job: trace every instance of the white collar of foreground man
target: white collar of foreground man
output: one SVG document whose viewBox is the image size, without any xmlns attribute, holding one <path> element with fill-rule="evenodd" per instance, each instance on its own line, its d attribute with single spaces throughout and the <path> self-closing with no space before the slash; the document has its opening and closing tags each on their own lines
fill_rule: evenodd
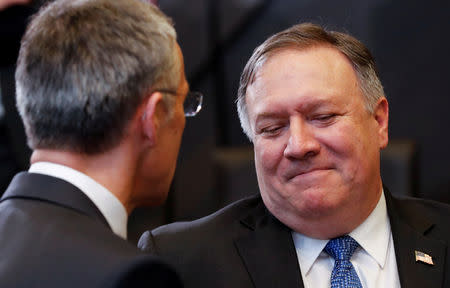
<svg viewBox="0 0 450 288">
<path fill-rule="evenodd" d="M 124 239 L 127 239 L 127 227 L 128 215 L 124 206 L 116 197 L 116 196 L 103 186 L 90 177 L 78 171 L 66 166 L 49 162 L 37 162 L 32 164 L 28 172 L 31 173 L 37 173 L 55 177 L 66 181 L 77 187 L 79 189 L 93 202 L 103 215 L 114 233 Z"/>
</svg>

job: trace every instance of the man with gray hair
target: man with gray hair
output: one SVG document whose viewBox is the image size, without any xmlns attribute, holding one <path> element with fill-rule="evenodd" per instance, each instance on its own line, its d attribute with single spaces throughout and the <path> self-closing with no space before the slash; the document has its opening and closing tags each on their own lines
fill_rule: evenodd
<svg viewBox="0 0 450 288">
<path fill-rule="evenodd" d="M 450 206 L 417 199 L 397 199 L 383 186 L 380 174 L 380 151 L 388 144 L 388 103 L 377 75 L 373 58 L 367 48 L 360 42 L 347 34 L 325 30 L 315 24 L 305 23 L 296 25 L 269 38 L 254 51 L 241 76 L 237 105 L 242 127 L 254 146 L 255 163 L 260 194 L 237 202 L 209 216 L 193 222 L 171 224 L 146 233 L 141 237 L 139 245 L 142 249 L 155 252 L 169 261 L 178 269 L 186 287 L 292 287 L 450 287 L 450 250 L 448 246 L 450 238 Z M 204 271 L 200 278 L 196 271 Z"/>
<path fill-rule="evenodd" d="M 17 105 L 25 127 L 29 145 L 33 150 L 30 171 L 16 175 L 0 202 L 0 251 L 2 258 L 0 268 L 0 287 L 155 287 L 181 287 L 179 278 L 170 267 L 157 258 L 142 254 L 138 249 L 126 241 L 128 214 L 139 205 L 157 206 L 165 201 L 174 172 L 186 116 L 194 116 L 201 107 L 201 96 L 190 93 L 184 72 L 183 56 L 176 40 L 176 33 L 170 20 L 153 5 L 138 0 L 57 0 L 42 8 L 31 22 L 22 41 L 16 72 Z"/>
</svg>

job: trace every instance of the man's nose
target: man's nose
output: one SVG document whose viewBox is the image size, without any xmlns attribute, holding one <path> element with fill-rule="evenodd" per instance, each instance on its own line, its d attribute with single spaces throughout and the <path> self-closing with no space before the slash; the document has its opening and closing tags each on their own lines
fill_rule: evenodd
<svg viewBox="0 0 450 288">
<path fill-rule="evenodd" d="M 284 157 L 289 158 L 302 159 L 314 156 L 318 154 L 320 150 L 320 143 L 316 138 L 314 132 L 314 127 L 311 127 L 305 120 L 300 117 L 297 117 L 290 120 L 289 135 L 288 142 L 284 151 Z"/>
</svg>

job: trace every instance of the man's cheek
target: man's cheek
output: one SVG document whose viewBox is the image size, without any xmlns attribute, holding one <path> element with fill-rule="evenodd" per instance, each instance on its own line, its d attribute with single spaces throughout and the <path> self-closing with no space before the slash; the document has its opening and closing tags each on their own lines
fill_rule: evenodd
<svg viewBox="0 0 450 288">
<path fill-rule="evenodd" d="M 280 158 L 280 153 L 270 145 L 262 145 L 257 151 L 255 155 L 256 159 L 255 160 L 257 164 L 257 166 L 260 166 L 266 172 L 275 170 Z"/>
</svg>

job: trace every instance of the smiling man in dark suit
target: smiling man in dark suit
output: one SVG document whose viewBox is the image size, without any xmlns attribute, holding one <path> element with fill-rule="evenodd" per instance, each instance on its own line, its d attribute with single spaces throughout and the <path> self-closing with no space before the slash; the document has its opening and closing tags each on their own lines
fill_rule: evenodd
<svg viewBox="0 0 450 288">
<path fill-rule="evenodd" d="M 29 145 L 33 150 L 30 171 L 17 174 L 0 200 L 0 287 L 181 287 L 177 273 L 160 259 L 142 253 L 127 241 L 127 217 L 135 207 L 145 205 L 152 206 L 159 205 L 165 201 L 174 172 L 186 115 L 191 116 L 197 112 L 202 98 L 186 99 L 194 94 L 189 93 L 184 71 L 183 59 L 171 21 L 153 5 L 136 0 L 93 0 L 87 1 L 57 0 L 42 9 L 31 22 L 22 41 L 16 72 L 17 105 L 25 127 Z"/>
<path fill-rule="evenodd" d="M 153 252 L 166 258 L 178 269 L 187 287 L 401 287 L 450 287 L 450 250 L 448 246 L 450 238 L 450 207 L 439 203 L 415 199 L 396 199 L 383 187 L 380 175 L 380 152 L 388 143 L 388 103 L 377 75 L 373 58 L 365 46 L 356 39 L 344 33 L 327 31 L 316 25 L 306 23 L 294 26 L 269 38 L 255 50 L 242 73 L 237 103 L 240 120 L 244 131 L 253 143 L 260 195 L 239 201 L 211 215 L 196 221 L 172 224 L 144 234 L 138 243 L 142 249 Z"/>
</svg>

